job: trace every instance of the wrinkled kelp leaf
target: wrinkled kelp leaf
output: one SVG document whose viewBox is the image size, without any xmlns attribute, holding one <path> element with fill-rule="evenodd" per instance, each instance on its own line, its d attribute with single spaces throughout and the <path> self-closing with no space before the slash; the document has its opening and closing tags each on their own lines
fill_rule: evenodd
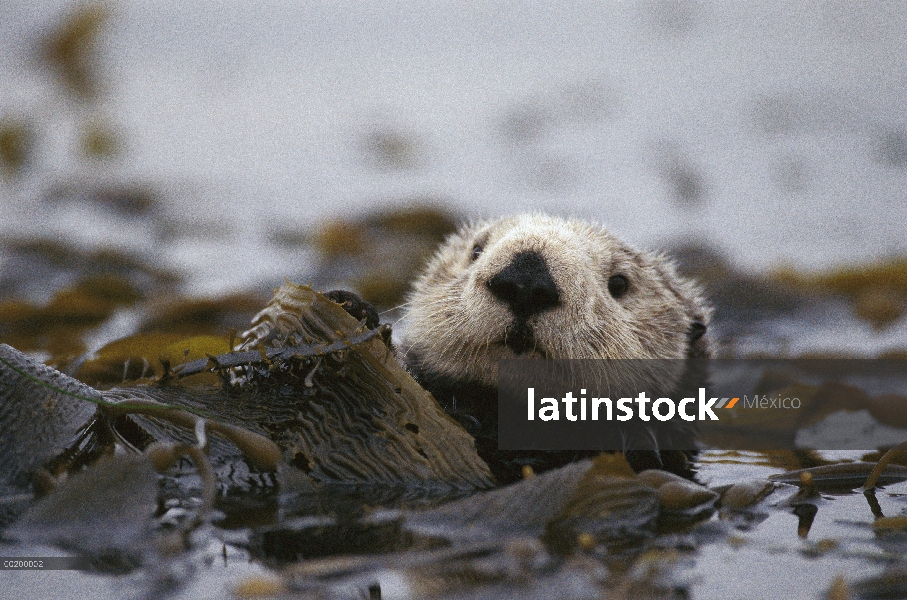
<svg viewBox="0 0 907 600">
<path fill-rule="evenodd" d="M 274 471 L 280 459 L 280 450 L 267 436 L 251 432 L 240 424 L 230 425 L 190 407 L 162 403 L 148 395 L 143 395 L 140 388 L 125 392 L 104 394 L 30 358 L 4 344 L 0 349 L 0 391 L 0 432 L 3 443 L 0 447 L 4 461 L 1 484 L 24 487 L 30 482 L 29 476 L 44 464 L 55 475 L 78 468 L 95 460 L 118 439 L 129 449 L 142 450 L 156 439 L 139 428 L 133 418 L 148 417 L 189 433 L 187 439 L 179 440 L 193 446 L 199 443 L 206 445 L 207 434 L 215 434 L 231 443 L 249 465 L 267 471 Z"/>
<path fill-rule="evenodd" d="M 79 432 L 91 419 L 101 398 L 100 392 L 36 361 L 7 345 L 0 343 L 0 438 L 0 481 L 24 484 L 23 478 L 47 460 L 60 453 L 74 441 Z"/>
<path fill-rule="evenodd" d="M 448 533 L 455 539 L 462 536 L 468 539 L 494 539 L 506 533 L 518 533 L 526 535 L 540 535 L 549 521 L 564 508 L 575 491 L 578 484 L 590 469 L 591 461 L 580 461 L 495 490 L 448 503 L 435 509 L 413 514 L 408 521 L 417 530 Z"/>
<path fill-rule="evenodd" d="M 597 543 L 637 546 L 640 540 L 652 536 L 655 522 L 659 514 L 659 495 L 651 481 L 635 475 L 622 456 L 603 454 L 596 458 L 573 488 L 567 502 L 548 522 L 542 539 L 554 552 L 567 553 L 578 545 L 593 546 Z"/>
<path fill-rule="evenodd" d="M 718 493 L 667 472 L 651 470 L 637 476 L 621 454 L 602 454 L 591 461 L 582 461 L 524 479 L 509 486 L 451 502 L 438 508 L 406 513 L 406 528 L 415 534 L 445 539 L 455 544 L 470 544 L 494 541 L 504 544 L 508 539 L 528 536 L 541 539 L 552 553 L 566 555 L 577 549 L 587 551 L 599 548 L 613 555 L 641 552 L 661 525 L 678 525 L 708 516 L 713 512 Z"/>
<path fill-rule="evenodd" d="M 286 460 L 318 481 L 394 485 L 441 484 L 456 488 L 479 489 L 493 485 L 489 470 L 476 452 L 472 437 L 442 409 L 432 396 L 413 380 L 381 339 L 375 336 L 344 351 L 321 356 L 299 356 L 285 367 L 277 364 L 252 371 L 244 387 L 255 392 L 236 403 L 250 421 L 267 430 L 284 450 Z M 360 332 L 360 325 L 341 306 L 308 288 L 288 283 L 279 288 L 270 304 L 253 319 L 253 328 L 243 334 L 239 350 L 289 347 L 301 344 L 328 343 L 351 339 Z"/>
</svg>

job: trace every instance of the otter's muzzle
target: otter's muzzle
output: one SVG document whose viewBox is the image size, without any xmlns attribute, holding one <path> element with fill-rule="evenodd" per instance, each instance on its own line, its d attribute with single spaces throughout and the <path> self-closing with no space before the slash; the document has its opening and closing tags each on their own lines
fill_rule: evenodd
<svg viewBox="0 0 907 600">
<path fill-rule="evenodd" d="M 509 264 L 488 281 L 487 285 L 493 296 L 508 305 L 518 321 L 524 321 L 534 315 L 557 306 L 560 300 L 559 290 L 548 269 L 544 259 L 538 252 L 526 251 L 515 255 Z"/>
</svg>

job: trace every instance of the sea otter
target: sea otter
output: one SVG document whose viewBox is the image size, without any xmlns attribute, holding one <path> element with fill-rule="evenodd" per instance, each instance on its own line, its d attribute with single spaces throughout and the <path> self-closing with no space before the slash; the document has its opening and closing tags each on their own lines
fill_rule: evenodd
<svg viewBox="0 0 907 600">
<path fill-rule="evenodd" d="M 476 447 L 501 483 L 519 478 L 527 465 L 539 472 L 595 453 L 587 452 L 506 452 L 497 450 L 497 361 L 508 358 L 597 359 L 638 358 L 668 359 L 707 358 L 714 352 L 708 329 L 711 310 L 696 284 L 679 276 L 668 257 L 637 250 L 617 238 L 600 225 L 539 214 L 528 214 L 466 225 L 446 240 L 414 283 L 405 314 L 400 356 L 416 379 L 476 438 Z M 658 467 L 689 475 L 686 452 L 660 451 L 649 443 L 636 447 L 631 439 L 623 449 L 635 470 Z"/>
</svg>

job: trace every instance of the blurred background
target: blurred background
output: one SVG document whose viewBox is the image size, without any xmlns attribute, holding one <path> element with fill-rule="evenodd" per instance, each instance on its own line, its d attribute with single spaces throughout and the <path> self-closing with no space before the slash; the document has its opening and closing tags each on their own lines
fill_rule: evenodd
<svg viewBox="0 0 907 600">
<path fill-rule="evenodd" d="M 434 246 L 460 220 L 536 210 L 600 221 L 631 243 L 676 254 L 684 270 L 704 281 L 718 308 L 716 324 L 728 355 L 760 353 L 874 355 L 903 352 L 907 343 L 907 7 L 902 2 L 696 2 L 689 0 L 555 3 L 551 6 L 505 2 L 185 2 L 125 0 L 107 3 L 5 0 L 0 13 L 0 340 L 48 359 L 77 356 L 127 334 L 169 331 L 180 335 L 242 328 L 284 278 L 321 288 L 350 287 L 387 310 L 401 303 L 408 281 Z"/>
</svg>

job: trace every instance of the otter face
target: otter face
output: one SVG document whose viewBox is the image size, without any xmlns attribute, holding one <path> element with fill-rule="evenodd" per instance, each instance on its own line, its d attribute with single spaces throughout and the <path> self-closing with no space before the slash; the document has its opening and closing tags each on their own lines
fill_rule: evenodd
<svg viewBox="0 0 907 600">
<path fill-rule="evenodd" d="M 406 319 L 406 361 L 416 373 L 426 373 L 496 387 L 498 360 L 517 357 L 564 358 L 679 358 L 709 354 L 708 340 L 703 337 L 710 312 L 694 284 L 680 278 L 666 258 L 637 251 L 614 237 L 602 227 L 577 221 L 532 214 L 470 225 L 453 235 L 441 247 L 414 286 Z"/>
</svg>

